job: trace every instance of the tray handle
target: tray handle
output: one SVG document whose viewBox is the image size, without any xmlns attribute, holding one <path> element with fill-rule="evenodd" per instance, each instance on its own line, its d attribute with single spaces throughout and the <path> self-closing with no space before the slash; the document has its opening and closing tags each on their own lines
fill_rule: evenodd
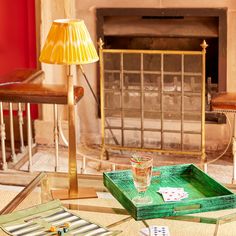
<svg viewBox="0 0 236 236">
<path fill-rule="evenodd" d="M 192 210 L 200 209 L 201 208 L 201 204 L 191 204 L 193 205 L 188 205 L 178 206 L 174 207 L 174 212 L 182 212 L 186 213 L 190 212 L 191 214 Z"/>
</svg>

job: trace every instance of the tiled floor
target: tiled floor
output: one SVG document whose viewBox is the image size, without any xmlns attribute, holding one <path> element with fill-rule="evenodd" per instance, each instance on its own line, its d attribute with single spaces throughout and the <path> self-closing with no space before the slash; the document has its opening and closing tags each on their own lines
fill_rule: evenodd
<svg viewBox="0 0 236 236">
<path fill-rule="evenodd" d="M 219 181 L 223 183 L 230 183 L 232 179 L 233 166 L 232 159 L 232 155 L 230 149 L 221 159 L 216 162 L 212 164 L 208 165 L 208 173 L 213 177 Z M 55 163 L 54 148 L 38 147 L 38 151 L 33 157 L 33 171 L 54 171 Z M 186 163 L 194 163 L 198 165 L 200 162 L 200 158 L 196 157 L 187 156 L 163 155 L 156 153 L 153 154 L 154 160 L 154 166 L 163 165 L 172 165 Z M 77 155 L 77 168 L 79 173 L 82 165 L 82 155 L 92 157 L 95 159 L 99 159 L 100 153 L 99 149 L 95 146 L 89 147 L 82 145 L 78 148 L 81 155 Z M 109 171 L 112 165 L 104 164 L 102 165 L 100 170 L 98 170 L 99 163 L 94 161 L 88 160 L 86 167 L 86 174 L 102 174 L 103 171 Z M 68 154 L 66 148 L 60 148 L 59 157 L 59 172 L 68 172 Z M 118 151 L 115 153 L 110 153 L 110 161 L 117 163 L 124 164 L 129 164 L 129 159 L 130 153 L 121 153 Z M 221 153 L 220 152 L 208 152 L 208 160 L 211 160 L 217 157 Z M 27 170 L 28 162 L 20 169 Z"/>
</svg>

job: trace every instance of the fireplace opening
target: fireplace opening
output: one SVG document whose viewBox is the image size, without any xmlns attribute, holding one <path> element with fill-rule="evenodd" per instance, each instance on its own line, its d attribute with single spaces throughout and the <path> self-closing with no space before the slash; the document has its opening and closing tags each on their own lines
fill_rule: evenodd
<svg viewBox="0 0 236 236">
<path fill-rule="evenodd" d="M 173 8 L 159 9 L 115 8 L 102 8 L 97 10 L 97 37 L 102 38 L 105 43 L 105 48 L 118 49 L 133 49 L 156 50 L 164 50 L 197 51 L 201 50 L 200 45 L 205 39 L 208 45 L 206 56 L 206 92 L 206 111 L 210 108 L 209 103 L 209 99 L 214 93 L 226 91 L 226 67 L 227 63 L 226 59 L 227 37 L 227 9 L 201 8 Z M 225 117 L 206 112 L 206 117 L 206 121 L 221 123 L 225 123 Z"/>
</svg>

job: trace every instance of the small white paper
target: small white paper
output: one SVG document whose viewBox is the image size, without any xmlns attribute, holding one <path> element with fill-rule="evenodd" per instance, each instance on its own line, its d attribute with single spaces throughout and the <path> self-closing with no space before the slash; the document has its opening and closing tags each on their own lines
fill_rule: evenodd
<svg viewBox="0 0 236 236">
<path fill-rule="evenodd" d="M 146 228 L 144 228 L 140 230 L 140 234 L 143 236 L 170 236 L 169 228 L 166 226 L 158 226 L 154 225 Z"/>
</svg>

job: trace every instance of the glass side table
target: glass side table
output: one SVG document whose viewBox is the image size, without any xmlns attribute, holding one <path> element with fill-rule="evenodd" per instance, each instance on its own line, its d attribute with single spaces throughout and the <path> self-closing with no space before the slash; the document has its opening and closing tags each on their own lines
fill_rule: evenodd
<svg viewBox="0 0 236 236">
<path fill-rule="evenodd" d="M 171 235 L 174 236 L 194 235 L 207 236 L 211 235 L 218 236 L 231 236 L 235 235 L 236 229 L 236 209 L 231 209 L 219 211 L 201 213 L 192 215 L 188 215 L 176 217 L 170 217 L 154 219 L 142 221 L 135 221 L 120 204 L 120 203 L 107 192 L 103 185 L 102 176 L 90 175 L 78 175 L 78 179 L 80 186 L 95 187 L 98 194 L 98 198 L 79 199 L 71 200 L 65 200 L 61 201 L 64 206 L 73 211 L 75 211 L 83 218 L 88 219 L 104 226 L 112 230 L 122 230 L 121 236 L 137 236 L 142 228 L 153 225 L 164 226 L 168 226 Z M 10 188 L 0 189 L 0 193 L 3 199 L 0 203 L 0 207 L 4 207 L 0 213 L 7 213 L 28 208 L 44 202 L 52 201 L 51 189 L 60 188 L 68 182 L 66 174 L 51 174 L 39 173 L 38 175 L 30 174 L 32 179 L 18 194 Z M 228 185 L 227 187 L 236 192 L 236 185 Z M 7 235 L 1 230 L 0 235 Z M 8 203 L 6 200 L 8 195 Z"/>
</svg>

